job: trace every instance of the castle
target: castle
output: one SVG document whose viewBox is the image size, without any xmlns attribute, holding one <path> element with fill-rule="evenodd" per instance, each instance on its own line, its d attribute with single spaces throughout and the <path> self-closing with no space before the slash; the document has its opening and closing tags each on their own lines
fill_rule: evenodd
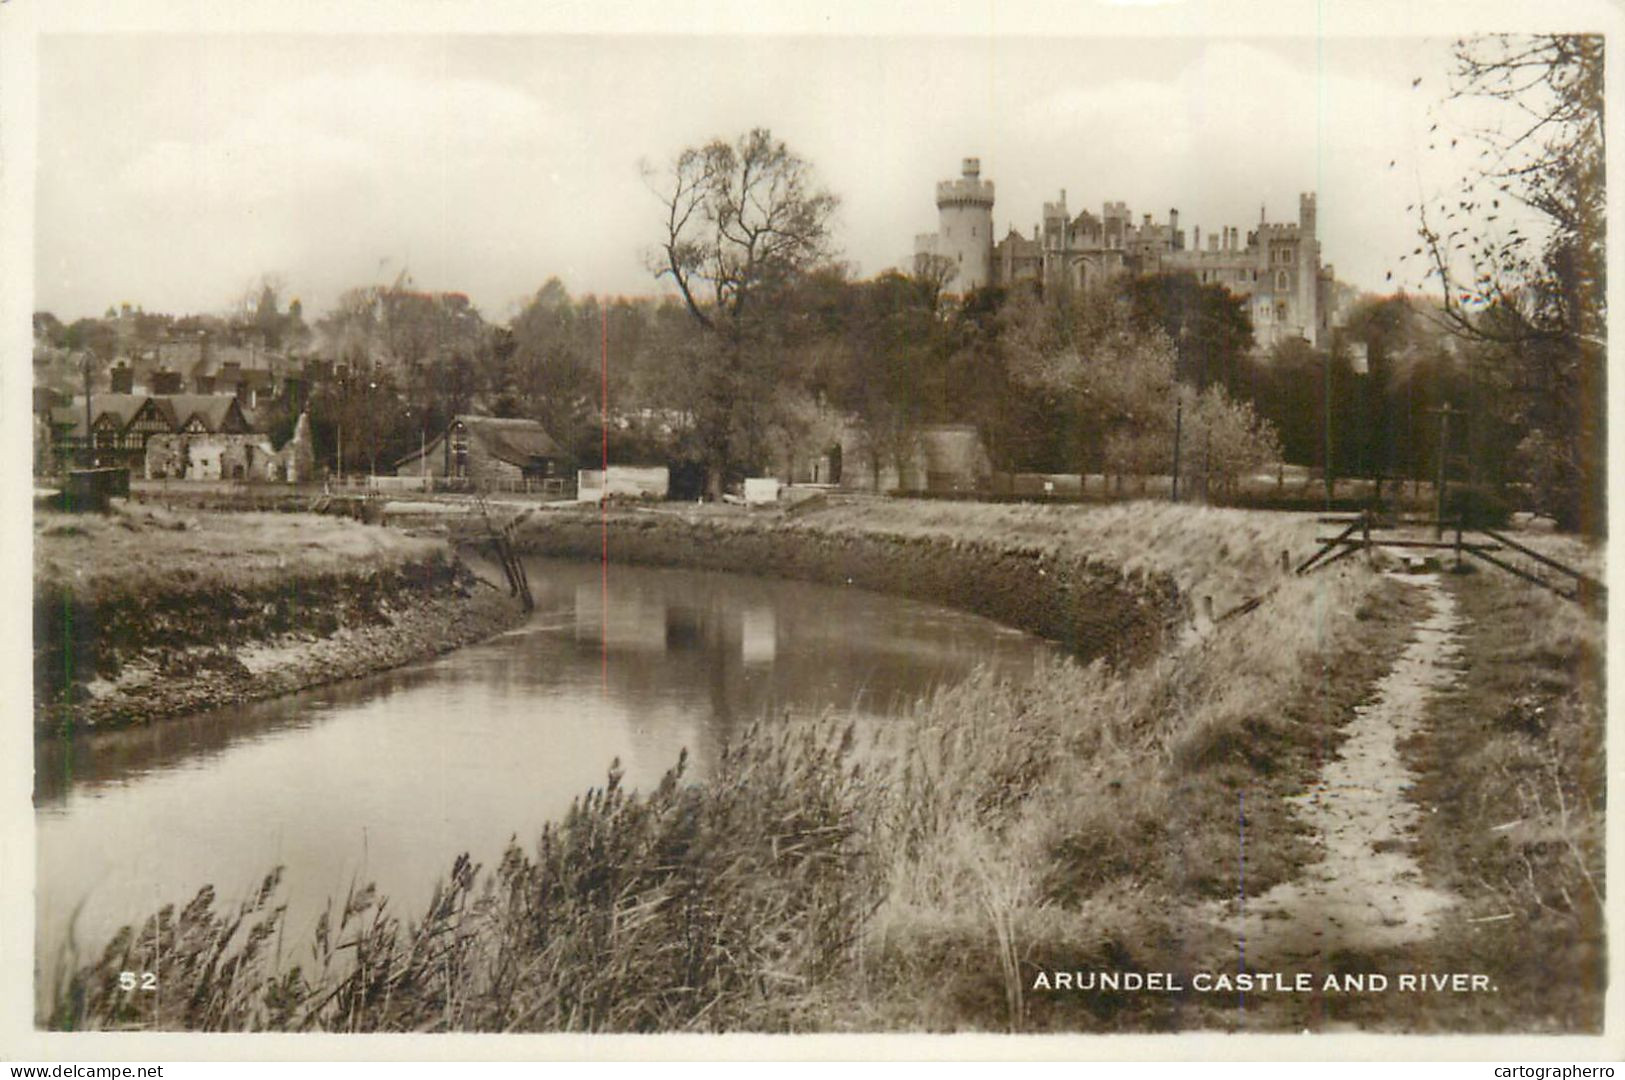
<svg viewBox="0 0 1625 1080">
<path fill-rule="evenodd" d="M 1170 209 L 1166 223 L 1156 223 L 1148 213 L 1137 226 L 1125 202 L 1106 202 L 1099 217 L 1086 210 L 1071 215 L 1063 188 L 1058 201 L 1044 203 L 1042 226 L 1034 225 L 1030 240 L 1014 229 L 995 242 L 993 225 L 994 184 L 980 178 L 980 160 L 965 158 L 960 179 L 937 183 L 938 231 L 915 237 L 915 268 L 922 272 L 933 266 L 947 276 L 947 290 L 961 295 L 988 285 L 1009 286 L 1024 282 L 1040 283 L 1045 289 L 1086 288 L 1121 274 L 1193 273 L 1201 283 L 1221 284 L 1233 294 L 1247 299 L 1258 345 L 1263 349 L 1278 341 L 1299 338 L 1320 346 L 1337 320 L 1347 289 L 1336 284 L 1331 266 L 1322 266 L 1316 228 L 1316 197 L 1312 192 L 1300 195 L 1297 223 L 1267 223 L 1261 208 L 1259 225 L 1244 236 L 1235 226 L 1209 233 L 1205 249 L 1198 226 L 1188 247 L 1177 209 Z"/>
</svg>

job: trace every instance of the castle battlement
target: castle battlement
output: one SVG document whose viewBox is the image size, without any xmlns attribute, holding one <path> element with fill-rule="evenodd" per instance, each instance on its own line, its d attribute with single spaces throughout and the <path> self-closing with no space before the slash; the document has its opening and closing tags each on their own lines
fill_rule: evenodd
<svg viewBox="0 0 1625 1080">
<path fill-rule="evenodd" d="M 992 182 L 979 180 L 980 160 L 974 157 L 963 159 L 961 179 L 939 182 L 936 186 L 936 201 L 939 209 L 949 206 L 959 206 L 990 209 L 994 202 L 994 186 Z"/>
<path fill-rule="evenodd" d="M 990 181 L 960 179 L 960 180 L 938 182 L 936 186 L 936 202 L 939 207 L 953 204 L 991 207 L 995 201 L 994 184 Z"/>
</svg>

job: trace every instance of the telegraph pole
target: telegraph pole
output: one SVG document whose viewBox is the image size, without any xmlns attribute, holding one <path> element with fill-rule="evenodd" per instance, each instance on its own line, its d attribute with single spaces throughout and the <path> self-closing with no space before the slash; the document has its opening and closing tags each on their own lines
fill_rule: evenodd
<svg viewBox="0 0 1625 1080">
<path fill-rule="evenodd" d="M 83 370 L 85 399 L 85 467 L 94 467 L 96 463 L 94 449 L 93 414 L 91 397 L 93 352 L 86 350 Z"/>
<path fill-rule="evenodd" d="M 1436 539 L 1442 538 L 1445 509 L 1446 469 L 1449 446 L 1449 423 L 1452 410 L 1448 400 L 1440 409 L 1429 410 L 1429 414 L 1440 416 L 1440 433 L 1438 451 L 1436 489 Z"/>
<path fill-rule="evenodd" d="M 1326 495 L 1326 510 L 1330 510 L 1334 496 L 1335 480 L 1333 471 L 1332 392 L 1332 353 L 1329 348 L 1324 355 L 1325 386 L 1324 391 L 1324 480 Z"/>
</svg>

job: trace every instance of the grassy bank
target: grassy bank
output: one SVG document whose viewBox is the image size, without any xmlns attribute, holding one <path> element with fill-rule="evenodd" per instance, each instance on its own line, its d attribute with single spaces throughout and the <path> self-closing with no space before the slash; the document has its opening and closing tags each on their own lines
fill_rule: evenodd
<svg viewBox="0 0 1625 1080">
<path fill-rule="evenodd" d="M 527 518 L 518 530 L 518 544 L 532 553 L 597 561 L 607 551 L 609 561 L 713 569 L 866 588 L 971 612 L 1045 636 L 1084 658 L 1140 663 L 1190 628 L 1276 586 L 1284 577 L 1280 553 L 1310 551 L 1315 525 L 1312 519 L 1149 503 L 1104 508 L 978 505 L 844 497 L 795 513 L 704 507 L 611 510 L 549 510 Z"/>
<path fill-rule="evenodd" d="M 1097 507 L 1037 504 L 994 505 L 899 499 L 835 502 L 791 522 L 789 527 L 845 535 L 946 539 L 968 545 L 1014 547 L 1039 553 L 1085 557 L 1129 576 L 1164 575 L 1188 598 L 1212 597 L 1217 611 L 1223 612 L 1277 581 L 1281 552 L 1290 552 L 1294 561 L 1313 549 L 1317 526 L 1313 514 L 1275 514 L 1149 501 Z"/>
<path fill-rule="evenodd" d="M 126 597 L 172 596 L 233 589 L 252 590 L 284 584 L 290 575 L 315 577 L 363 566 L 384 570 L 433 556 L 444 548 L 439 541 L 392 530 L 365 527 L 351 520 L 307 514 L 253 513 L 176 513 L 132 503 L 109 515 L 39 512 L 35 514 L 34 574 L 36 587 L 97 604 L 121 602 Z"/>
<path fill-rule="evenodd" d="M 1007 689 L 992 700 L 934 702 L 906 758 L 916 762 L 896 788 L 893 816 L 924 824 L 905 845 L 893 845 L 888 894 L 872 928 L 867 1025 L 889 1028 L 1120 1031 L 1229 1027 L 1235 1019 L 1202 996 L 1032 991 L 1038 971 L 1172 971 L 1234 970 L 1236 945 L 1216 926 L 1210 908 L 1242 891 L 1252 897 L 1293 876 L 1314 852 L 1281 798 L 1301 792 L 1340 741 L 1339 730 L 1402 646 L 1410 598 L 1405 587 L 1355 570 L 1286 584 L 1260 610 L 1224 626 L 1200 643 L 1121 677 L 1096 667 L 1074 672 L 1029 695 Z M 990 705 L 1005 724 L 981 725 L 975 718 Z"/>
<path fill-rule="evenodd" d="M 1224 962 L 1225 941 L 1200 910 L 1238 889 L 1237 796 L 1248 800 L 1248 892 L 1289 876 L 1309 853 L 1276 796 L 1300 789 L 1403 637 L 1405 588 L 1353 567 L 1283 584 L 1261 608 L 1136 669 L 1060 660 L 1024 689 L 983 676 L 934 695 L 898 726 L 860 733 L 840 722 L 751 730 L 703 783 L 688 782 L 678 767 L 655 792 L 626 793 L 614 777 L 532 845 L 514 846 L 496 868 L 456 864 L 426 911 L 402 914 L 365 888 L 335 904 L 308 959 L 279 956 L 275 881 L 242 908 L 223 909 L 209 892 L 125 932 L 40 1008 L 50 1026 L 331 1030 L 1147 1030 L 1219 1024 L 1203 1003 L 1167 998 L 1103 999 L 1028 991 L 1039 968 L 1108 965 L 1118 970 Z M 143 997 L 118 990 L 118 971 L 160 970 L 164 994 Z"/>
<path fill-rule="evenodd" d="M 395 665 L 488 635 L 517 618 L 518 611 L 493 589 L 478 582 L 444 542 L 328 517 L 279 514 L 174 514 L 155 508 L 128 505 L 109 515 L 35 515 L 34 576 L 35 720 L 38 727 L 59 731 L 128 725 L 241 700 L 266 697 Z"/>
</svg>

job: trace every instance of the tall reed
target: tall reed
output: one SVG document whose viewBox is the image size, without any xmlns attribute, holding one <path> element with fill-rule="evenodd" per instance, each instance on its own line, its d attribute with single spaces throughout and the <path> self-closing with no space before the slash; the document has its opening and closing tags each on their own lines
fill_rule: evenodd
<svg viewBox="0 0 1625 1080">
<path fill-rule="evenodd" d="M 284 909 L 274 904 L 278 874 L 235 912 L 221 913 L 209 888 L 178 912 L 167 906 L 138 930 L 128 928 L 60 987 L 43 1019 L 51 1027 L 328 1031 L 791 1029 L 807 1022 L 803 1012 L 848 971 L 881 882 L 867 869 L 857 823 L 866 781 L 853 756 L 854 730 L 825 723 L 778 729 L 755 727 L 726 752 L 705 784 L 685 783 L 686 754 L 651 793 L 627 793 L 617 763 L 605 784 L 577 800 L 561 822 L 546 827 L 532 852 L 513 844 L 490 873 L 460 857 L 420 918 L 404 921 L 370 885 L 356 889 L 319 919 L 308 963 L 279 964 L 267 948 L 281 929 Z M 120 986 L 119 972 L 156 972 L 161 992 L 145 993 Z"/>
</svg>

